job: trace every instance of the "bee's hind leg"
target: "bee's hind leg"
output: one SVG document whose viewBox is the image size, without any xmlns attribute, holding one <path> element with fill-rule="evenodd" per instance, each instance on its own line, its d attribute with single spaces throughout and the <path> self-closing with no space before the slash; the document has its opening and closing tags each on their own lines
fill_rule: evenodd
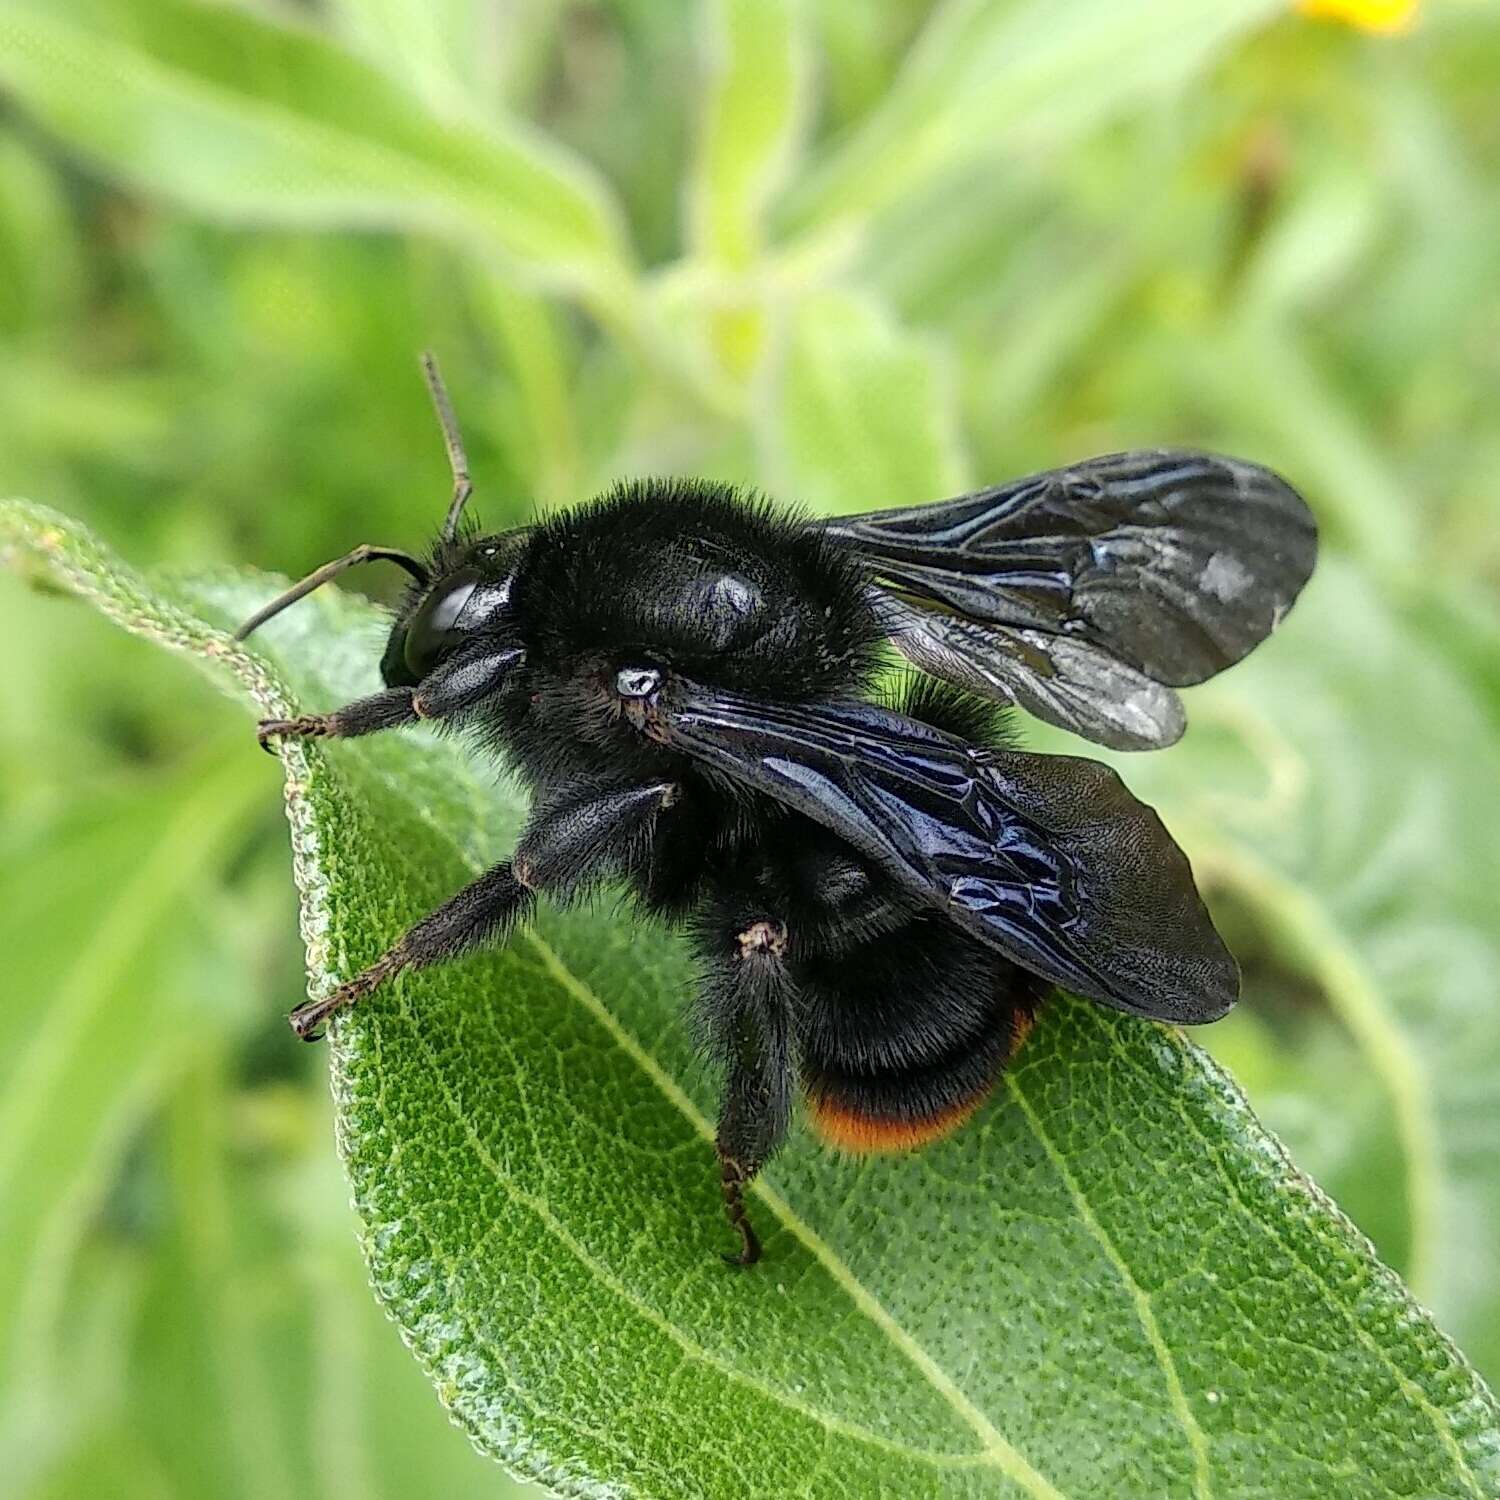
<svg viewBox="0 0 1500 1500">
<path fill-rule="evenodd" d="M 740 1241 L 739 1251 L 723 1256 L 731 1265 L 748 1266 L 759 1260 L 763 1251 L 744 1204 L 744 1190 L 784 1138 L 791 1110 L 792 1070 L 790 1035 L 794 991 L 786 963 L 788 933 L 785 924 L 769 917 L 733 924 L 714 943 L 698 1005 L 698 1019 L 710 1049 L 726 1066 L 716 1144 L 725 1215 Z"/>
</svg>

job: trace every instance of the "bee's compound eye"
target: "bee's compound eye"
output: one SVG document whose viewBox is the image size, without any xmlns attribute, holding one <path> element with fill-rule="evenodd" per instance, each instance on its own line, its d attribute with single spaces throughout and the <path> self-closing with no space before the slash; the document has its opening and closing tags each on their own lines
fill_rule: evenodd
<svg viewBox="0 0 1500 1500">
<path fill-rule="evenodd" d="M 639 699 L 647 697 L 659 688 L 661 681 L 661 675 L 656 669 L 635 667 L 622 668 L 617 674 L 615 681 L 616 690 L 623 699 Z"/>
<path fill-rule="evenodd" d="M 405 657 L 408 668 L 419 678 L 426 675 L 451 650 L 460 643 L 461 637 L 455 626 L 479 583 L 478 575 L 471 569 L 454 575 L 424 600 L 408 625 L 405 644 Z"/>
</svg>

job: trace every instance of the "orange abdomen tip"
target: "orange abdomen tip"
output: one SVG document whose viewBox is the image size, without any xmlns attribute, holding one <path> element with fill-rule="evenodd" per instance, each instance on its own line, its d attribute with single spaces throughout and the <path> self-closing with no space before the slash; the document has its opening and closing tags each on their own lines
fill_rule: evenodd
<svg viewBox="0 0 1500 1500">
<path fill-rule="evenodd" d="M 988 1094 L 988 1090 L 930 1116 L 910 1118 L 886 1117 L 862 1113 L 836 1100 L 809 1098 L 809 1111 L 814 1128 L 827 1145 L 849 1153 L 864 1154 L 913 1150 L 934 1142 L 953 1132 L 975 1112 Z"/>
</svg>

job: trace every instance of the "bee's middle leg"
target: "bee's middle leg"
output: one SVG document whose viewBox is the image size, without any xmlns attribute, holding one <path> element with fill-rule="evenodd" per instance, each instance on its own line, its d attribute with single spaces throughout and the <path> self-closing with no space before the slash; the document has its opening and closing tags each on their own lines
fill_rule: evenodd
<svg viewBox="0 0 1500 1500">
<path fill-rule="evenodd" d="M 530 914 L 538 891 L 567 891 L 593 877 L 636 839 L 646 835 L 659 813 L 675 801 L 680 791 L 675 783 L 663 782 L 616 788 L 537 809 L 512 858 L 484 873 L 419 922 L 374 962 L 330 994 L 299 1006 L 289 1017 L 293 1030 L 304 1040 L 317 1040 L 328 1017 L 355 1003 L 404 970 L 431 966 L 487 943 L 503 940 L 517 923 Z"/>
</svg>

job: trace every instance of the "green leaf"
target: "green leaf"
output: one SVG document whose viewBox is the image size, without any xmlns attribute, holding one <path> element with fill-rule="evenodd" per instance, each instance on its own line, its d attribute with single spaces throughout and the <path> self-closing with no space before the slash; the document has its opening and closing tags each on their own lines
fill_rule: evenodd
<svg viewBox="0 0 1500 1500">
<path fill-rule="evenodd" d="M 845 144 L 795 194 L 787 215 L 797 230 L 822 232 L 861 221 L 969 161 L 1019 149 L 1054 148 L 1129 107 L 1165 97 L 1278 7 L 1276 0 L 1156 0 L 1150 4 L 1120 4 L 1113 0 L 1027 0 L 1003 5 L 984 0 L 946 0 L 923 32 L 895 84 Z"/>
<path fill-rule="evenodd" d="M 498 19 L 487 15 L 480 0 L 333 0 L 329 7 L 333 27 L 392 76 L 409 82 L 415 90 L 439 105 L 458 91 L 480 100 L 485 85 L 492 85 L 500 40 L 489 32 Z"/>
<path fill-rule="evenodd" d="M 690 256 L 679 273 L 705 326 L 695 329 L 690 317 L 685 329 L 708 341 L 718 365 L 743 380 L 751 376 L 764 351 L 767 330 L 766 287 L 757 280 L 766 248 L 766 207 L 795 161 L 807 114 L 809 70 L 802 10 L 781 0 L 715 0 L 703 7 L 702 48 L 707 79 L 694 170 L 686 186 L 686 227 Z"/>
<path fill-rule="evenodd" d="M 706 1496 L 761 1494 L 950 1496 L 1489 1496 L 1500 1482 L 1500 1412 L 1478 1378 L 1331 1204 L 1293 1168 L 1224 1076 L 1179 1034 L 1066 999 L 1050 1007 L 999 1097 L 960 1135 L 914 1159 L 839 1161 L 795 1141 L 752 1194 L 768 1257 L 755 1273 L 727 1270 L 710 1144 L 713 1086 L 695 1060 L 680 1018 L 689 973 L 677 947 L 602 908 L 549 914 L 507 950 L 406 979 L 338 1024 L 330 1048 L 343 1149 L 376 1288 L 460 1425 L 508 1467 L 571 1493 Z M 507 847 L 520 807 L 461 746 L 419 730 L 332 750 L 287 747 L 287 799 L 313 986 L 320 991 L 371 958 L 413 919 Z M 249 578 L 141 582 L 55 513 L 15 503 L 0 513 L 0 546 L 133 630 L 209 661 L 264 713 L 335 702 L 370 686 L 379 626 L 367 608 L 329 594 L 274 623 L 256 654 L 234 646 L 223 629 L 274 585 Z"/>
<path fill-rule="evenodd" d="M 23 2 L 7 5 L 0 56 L 0 87 L 63 141 L 134 185 L 230 222 L 311 227 L 379 227 L 443 234 L 495 248 L 534 277 L 614 303 L 629 272 L 619 217 L 603 186 L 585 165 L 517 121 L 476 118 L 455 107 L 443 113 L 311 30 L 269 23 L 231 6 L 180 0 L 77 0 L 63 9 L 88 15 L 87 24 Z"/>
<path fill-rule="evenodd" d="M 244 1027 L 251 987 L 206 920 L 206 895 L 260 799 L 256 784 L 221 736 L 203 755 L 170 775 L 136 776 L 117 787 L 87 791 L 76 785 L 66 810 L 36 826 L 6 826 L 0 870 L 0 949 L 5 955 L 7 1005 L 0 1007 L 0 1345 L 0 1466 L 17 1482 L 43 1467 L 77 1427 L 98 1416 L 113 1396 L 103 1372 L 121 1358 L 115 1328 L 85 1341 L 104 1358 L 69 1358 L 63 1332 L 101 1290 L 98 1277 L 79 1286 L 71 1274 L 124 1160 L 163 1093 L 194 1056 Z"/>
<path fill-rule="evenodd" d="M 137 1365 L 154 1373 L 122 1393 L 123 1415 L 174 1495 L 242 1495 L 251 1500 L 314 1495 L 332 1500 L 403 1500 L 414 1495 L 498 1500 L 516 1493 L 449 1430 L 416 1369 L 368 1292 L 368 1281 L 352 1238 L 346 1191 L 326 1145 L 328 1103 L 309 1109 L 283 1079 L 274 1098 L 236 1092 L 230 1083 L 237 1068 L 220 1052 L 205 1049 L 170 1095 L 158 1146 L 161 1158 L 151 1197 L 160 1219 L 143 1269 L 149 1277 L 133 1331 Z M 279 1108 L 297 1166 L 296 1176 L 258 1138 Z M 193 1408 L 234 1414 L 224 1422 L 183 1422 L 180 1414 Z M 316 1145 L 292 1133 L 316 1129 Z"/>
<path fill-rule="evenodd" d="M 807 61 L 798 8 L 783 0 L 716 0 L 705 8 L 710 84 L 699 135 L 699 156 L 695 176 L 689 187 L 689 234 L 696 255 L 730 269 L 745 270 L 763 250 L 763 208 L 790 166 L 806 109 Z"/>
<path fill-rule="evenodd" d="M 819 512 L 851 511 L 893 504 L 913 504 L 965 490 L 967 476 L 948 370 L 928 342 L 897 327 L 876 303 L 843 293 L 827 292 L 807 296 L 796 307 L 785 341 L 780 374 L 759 413 L 759 435 L 769 469 L 784 475 L 785 492 Z"/>
<path fill-rule="evenodd" d="M 1461 666 L 1463 623 L 1451 621 L 1452 638 L 1435 640 L 1417 612 L 1394 607 L 1347 565 L 1327 558 L 1286 628 L 1317 648 L 1298 651 L 1283 637 L 1193 698 L 1194 731 L 1180 748 L 1129 766 L 1135 784 L 1187 833 L 1200 871 L 1247 902 L 1319 989 L 1358 1051 L 1349 1066 L 1375 1087 L 1396 1141 L 1366 1168 L 1379 1198 L 1405 1218 L 1404 1257 L 1408 1277 L 1481 1367 L 1500 1368 L 1500 1290 L 1489 1270 L 1500 1227 L 1495 1081 L 1500 1071 L 1500 850 L 1478 810 L 1487 806 L 1500 779 L 1500 729 L 1488 711 L 1485 687 Z M 1336 1121 L 1351 1086 L 1343 1076 L 1307 1078 L 1303 1103 Z M 1329 1185 L 1364 1170 L 1361 1154 L 1347 1151 Z"/>
</svg>

